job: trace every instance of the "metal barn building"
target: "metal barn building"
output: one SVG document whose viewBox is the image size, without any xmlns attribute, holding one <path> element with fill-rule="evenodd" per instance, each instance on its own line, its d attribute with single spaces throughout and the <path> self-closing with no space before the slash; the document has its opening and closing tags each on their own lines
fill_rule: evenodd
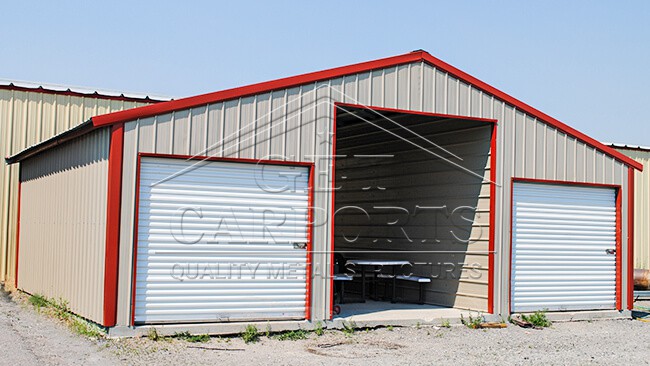
<svg viewBox="0 0 650 366">
<path fill-rule="evenodd" d="M 169 100 L 169 98 L 117 92 L 49 84 L 41 84 L 10 80 L 0 80 L 0 144 L 0 149 L 5 156 L 10 156 L 70 129 L 93 116 L 104 114 L 145 105 L 164 100 Z M 1 190 L 0 195 L 0 281 L 10 285 L 14 285 L 15 267 L 15 257 L 16 221 L 18 194 L 18 166 L 4 166 L 0 171 Z"/>
<path fill-rule="evenodd" d="M 650 170 L 647 169 L 636 173 L 634 187 L 634 231 L 632 236 L 634 243 L 634 268 L 639 269 L 650 269 Z M 646 167 L 650 165 L 650 147 L 636 146 L 621 144 L 610 144 L 609 146 L 630 157 Z"/>
<path fill-rule="evenodd" d="M 347 308 L 366 312 L 368 323 L 405 319 L 399 309 L 415 308 L 423 321 L 440 318 L 461 309 L 501 315 L 543 309 L 560 312 L 598 310 L 603 314 L 624 314 L 632 305 L 631 177 L 642 164 L 423 51 L 97 116 L 47 141 L 7 158 L 8 164 L 20 163 L 18 289 L 67 299 L 74 311 L 119 333 L 158 327 L 169 331 L 182 328 L 211 332 L 239 331 L 243 324 L 255 323 L 275 330 L 309 326 L 316 321 L 355 319 L 344 314 Z M 394 271 L 392 284 L 378 284 L 401 301 L 381 303 L 394 308 L 388 317 L 370 317 L 379 301 L 342 305 L 342 314 L 334 314 L 334 274 L 343 270 L 335 262 L 340 255 L 347 261 L 396 260 L 410 264 L 400 279 L 427 278 L 427 282 L 398 281 Z M 400 302 L 419 297 L 424 304 L 407 307 Z"/>
</svg>

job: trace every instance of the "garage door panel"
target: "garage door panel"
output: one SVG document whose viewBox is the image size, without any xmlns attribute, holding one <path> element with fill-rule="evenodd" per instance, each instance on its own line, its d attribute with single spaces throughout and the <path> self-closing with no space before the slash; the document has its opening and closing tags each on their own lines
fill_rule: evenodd
<svg viewBox="0 0 650 366">
<path fill-rule="evenodd" d="M 606 252 L 616 247 L 616 191 L 612 188 L 588 187 L 584 186 L 515 182 L 513 193 L 513 207 L 511 297 L 513 311 L 558 310 L 611 309 L 615 307 L 616 292 L 616 256 Z"/>
<path fill-rule="evenodd" d="M 293 319 L 305 317 L 307 269 L 307 253 L 303 246 L 295 245 L 307 243 L 309 169 L 305 167 L 214 161 L 196 164 L 192 161 L 146 157 L 141 162 L 138 222 L 135 303 L 135 321 L 139 323 L 217 321 L 271 319 Z"/>
</svg>

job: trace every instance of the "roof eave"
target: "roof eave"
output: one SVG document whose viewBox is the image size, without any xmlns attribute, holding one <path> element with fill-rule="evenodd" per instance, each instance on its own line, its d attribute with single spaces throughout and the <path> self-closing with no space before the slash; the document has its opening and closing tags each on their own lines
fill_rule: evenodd
<svg viewBox="0 0 650 366">
<path fill-rule="evenodd" d="M 85 134 L 98 128 L 93 125 L 91 120 L 88 120 L 70 129 L 38 144 L 29 147 L 11 156 L 6 157 L 5 160 L 6 164 L 13 164 L 24 160 L 61 144 L 65 142 Z"/>
</svg>

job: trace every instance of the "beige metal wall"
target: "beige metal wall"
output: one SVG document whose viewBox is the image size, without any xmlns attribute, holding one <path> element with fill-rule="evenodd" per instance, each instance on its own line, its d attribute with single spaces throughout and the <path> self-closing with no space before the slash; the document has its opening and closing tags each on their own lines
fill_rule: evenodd
<svg viewBox="0 0 650 366">
<path fill-rule="evenodd" d="M 149 104 L 139 102 L 110 99 L 104 99 L 100 96 L 94 97 L 85 97 L 61 94 L 4 89 L 0 89 L 0 150 L 4 157 L 9 156 L 62 132 L 87 120 L 92 116 Z M 6 284 L 13 285 L 15 270 L 15 261 L 16 213 L 18 178 L 18 165 L 6 166 L 3 161 L 3 166 L 0 170 L 0 210 L 0 281 L 6 281 Z"/>
<path fill-rule="evenodd" d="M 644 171 L 635 173 L 634 197 L 635 199 L 634 208 L 634 262 L 635 268 L 644 269 L 650 269 L 650 150 L 616 148 L 617 150 L 633 158 L 644 166 Z"/>
<path fill-rule="evenodd" d="M 624 196 L 627 191 L 627 167 L 593 148 L 520 111 L 503 101 L 427 64 L 417 62 L 309 84 L 298 87 L 222 102 L 129 122 L 125 124 L 125 137 L 118 304 L 118 325 L 129 324 L 130 314 L 131 280 L 136 162 L 138 152 L 145 152 L 204 155 L 209 147 L 208 155 L 250 158 L 263 158 L 273 154 L 276 159 L 314 161 L 316 174 L 315 217 L 317 224 L 314 237 L 314 264 L 317 275 L 312 286 L 312 315 L 315 320 L 329 316 L 329 281 L 325 280 L 331 246 L 328 211 L 331 206 L 331 168 L 327 156 L 332 150 L 333 102 L 338 101 L 384 107 L 498 119 L 496 222 L 495 312 L 508 313 L 510 246 L 510 185 L 512 177 L 518 177 L 617 184 L 622 185 Z M 627 238 L 627 202 L 623 199 L 623 241 Z M 627 253 L 623 252 L 623 268 L 625 276 Z"/>
<path fill-rule="evenodd" d="M 82 136 L 69 142 L 21 162 L 20 227 L 18 269 L 18 288 L 32 294 L 41 294 L 49 298 L 66 300 L 72 311 L 98 323 L 102 323 L 103 301 L 108 169 L 108 158 L 110 139 L 110 128 L 104 128 Z"/>
</svg>

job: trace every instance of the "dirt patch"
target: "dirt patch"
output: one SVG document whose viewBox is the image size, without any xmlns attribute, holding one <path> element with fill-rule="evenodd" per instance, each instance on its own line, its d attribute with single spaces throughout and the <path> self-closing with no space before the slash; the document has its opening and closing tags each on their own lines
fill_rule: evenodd
<svg viewBox="0 0 650 366">
<path fill-rule="evenodd" d="M 378 357 L 394 353 L 405 346 L 385 341 L 371 342 L 367 340 L 349 339 L 349 340 L 333 342 L 320 342 L 306 347 L 307 351 L 313 354 L 330 357 L 356 359 Z"/>
</svg>

